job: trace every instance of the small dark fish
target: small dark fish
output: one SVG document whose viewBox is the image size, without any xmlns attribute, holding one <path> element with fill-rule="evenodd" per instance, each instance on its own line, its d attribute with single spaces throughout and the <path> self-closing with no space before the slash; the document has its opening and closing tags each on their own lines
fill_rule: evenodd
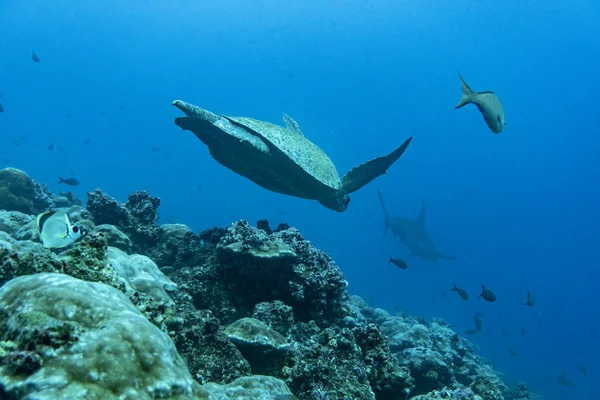
<svg viewBox="0 0 600 400">
<path fill-rule="evenodd" d="M 579 365 L 578 370 L 578 372 L 584 375 L 587 375 L 587 367 L 583 365 Z"/>
<path fill-rule="evenodd" d="M 4 109 L 1 103 L 0 105 L 0 113 L 4 112 Z"/>
<path fill-rule="evenodd" d="M 79 185 L 79 181 L 78 180 L 74 178 L 70 178 L 64 179 L 59 176 L 59 181 L 56 183 L 61 184 L 63 183 L 70 186 L 75 186 Z"/>
<path fill-rule="evenodd" d="M 82 143 L 84 145 L 86 145 L 90 143 L 91 141 L 91 139 L 84 139 Z"/>
<path fill-rule="evenodd" d="M 527 330 L 524 328 L 522 328 L 520 332 L 523 337 L 525 337 L 527 333 Z"/>
<path fill-rule="evenodd" d="M 404 270 L 408 269 L 408 265 L 402 260 L 398 258 L 392 258 L 390 255 L 389 263 L 392 263 L 398 267 Z"/>
<path fill-rule="evenodd" d="M 477 331 L 474 329 L 469 329 L 465 331 L 465 334 L 469 335 L 473 335 L 477 334 Z"/>
<path fill-rule="evenodd" d="M 152 146 L 154 147 L 151 147 L 151 151 L 153 152 L 157 152 L 161 151 L 161 148 L 156 146 Z"/>
<path fill-rule="evenodd" d="M 527 301 L 523 304 L 529 306 L 533 306 L 536 304 L 536 300 L 534 296 L 529 292 L 527 292 Z"/>
<path fill-rule="evenodd" d="M 436 297 L 434 296 L 432 296 L 432 304 L 435 304 L 436 302 Z"/>
<path fill-rule="evenodd" d="M 14 139 L 10 141 L 10 144 L 16 147 L 21 147 L 22 144 L 21 141 Z"/>
<path fill-rule="evenodd" d="M 481 332 L 482 330 L 482 321 L 480 317 L 483 315 L 481 313 L 477 313 L 474 317 L 475 329 L 478 331 L 476 332 Z"/>
<path fill-rule="evenodd" d="M 40 61 L 40 59 L 34 50 L 32 50 L 31 59 L 34 61 L 32 62 L 39 63 Z"/>
<path fill-rule="evenodd" d="M 47 150 L 53 150 L 54 148 L 54 144 L 52 143 L 50 143 L 47 148 L 49 149 Z"/>
<path fill-rule="evenodd" d="M 467 292 L 464 289 L 457 287 L 455 283 L 453 285 L 454 287 L 450 290 L 457 292 L 462 299 L 464 300 L 468 300 L 469 297 Z"/>
<path fill-rule="evenodd" d="M 511 336 L 510 332 L 506 331 L 502 331 L 502 333 L 504 336 L 509 337 Z"/>
<path fill-rule="evenodd" d="M 560 383 L 565 386 L 570 387 L 574 386 L 574 383 L 570 380 L 567 377 L 565 373 L 560 373 L 562 374 L 558 374 L 556 377 L 559 382 Z"/>
<path fill-rule="evenodd" d="M 518 355 L 518 353 L 511 345 L 509 348 L 509 353 L 514 357 Z"/>
<path fill-rule="evenodd" d="M 496 297 L 494 293 L 488 289 L 487 290 L 483 284 L 482 285 L 482 291 L 479 297 L 481 297 L 485 300 L 489 302 L 494 302 L 496 301 Z"/>
</svg>

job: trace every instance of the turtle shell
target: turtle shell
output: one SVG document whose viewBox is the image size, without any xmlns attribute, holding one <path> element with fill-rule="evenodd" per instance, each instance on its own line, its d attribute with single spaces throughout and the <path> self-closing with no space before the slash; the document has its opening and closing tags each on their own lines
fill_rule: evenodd
<svg viewBox="0 0 600 400">
<path fill-rule="evenodd" d="M 339 175 L 334 164 L 324 151 L 305 137 L 302 133 L 264 121 L 246 117 L 236 117 L 222 116 L 235 124 L 244 127 L 254 133 L 283 155 L 280 159 L 283 164 L 289 163 L 293 165 L 281 165 L 283 172 L 277 177 L 296 181 L 292 182 L 286 182 L 281 184 L 292 186 L 302 186 L 299 190 L 304 192 L 304 196 L 295 195 L 300 197 L 311 198 L 316 198 L 330 191 L 338 190 L 341 185 Z M 276 190 L 272 187 L 269 189 L 288 194 L 288 190 Z M 278 182 L 271 182 L 272 185 L 278 185 Z"/>
</svg>

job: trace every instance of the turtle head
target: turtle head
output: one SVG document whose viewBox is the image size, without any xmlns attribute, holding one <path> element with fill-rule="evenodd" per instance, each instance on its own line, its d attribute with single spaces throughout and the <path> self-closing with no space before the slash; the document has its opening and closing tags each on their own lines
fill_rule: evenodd
<svg viewBox="0 0 600 400">
<path fill-rule="evenodd" d="M 318 200 L 322 205 L 332 210 L 339 212 L 344 212 L 347 208 L 350 201 L 350 197 L 346 194 L 341 191 L 337 191 L 334 195 L 326 197 L 320 198 Z"/>
</svg>

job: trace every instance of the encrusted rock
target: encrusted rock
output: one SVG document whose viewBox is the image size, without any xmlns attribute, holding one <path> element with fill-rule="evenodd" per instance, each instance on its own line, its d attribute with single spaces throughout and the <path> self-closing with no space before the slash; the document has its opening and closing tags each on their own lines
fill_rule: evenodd
<svg viewBox="0 0 600 400">
<path fill-rule="evenodd" d="M 27 214 L 33 214 L 37 211 L 32 203 L 33 198 L 35 197 L 35 186 L 33 181 L 24 171 L 13 168 L 0 169 L 0 209 L 11 211 L 18 211 Z"/>
<path fill-rule="evenodd" d="M 179 290 L 172 295 L 177 305 L 177 315 L 182 318 L 184 322 L 181 329 L 171 335 L 180 354 L 184 359 L 190 371 L 197 381 L 201 383 L 211 382 L 222 383 L 229 383 L 238 378 L 252 374 L 250 366 L 233 343 L 227 338 L 220 326 L 219 320 L 208 310 L 198 310 L 193 306 L 191 296 Z"/>
<path fill-rule="evenodd" d="M 290 347 L 290 345 L 284 336 L 259 320 L 252 318 L 243 318 L 229 325 L 225 330 L 225 335 L 236 345 L 252 368 L 253 373 L 260 374 L 276 371 L 281 367 L 285 356 Z"/>
<path fill-rule="evenodd" d="M 8 372 L 9 364 L 0 365 L 0 387 L 9 398 L 29 397 L 39 399 L 72 398 L 74 393 L 79 393 L 78 397 L 113 399 L 128 397 L 141 398 L 175 398 L 179 396 L 194 396 L 206 398 L 207 394 L 193 379 L 168 336 L 146 320 L 142 315 L 121 292 L 107 285 L 82 281 L 63 274 L 36 274 L 15 279 L 0 288 L 0 340 L 13 341 L 17 346 L 17 351 L 28 351 L 31 362 L 16 375 Z M 37 332 L 40 339 L 31 347 L 31 338 L 24 332 Z M 55 340 L 41 340 L 45 336 L 53 337 L 61 333 Z"/>
<path fill-rule="evenodd" d="M 0 210 L 0 231 L 6 232 L 10 235 L 15 234 L 21 227 L 34 219 L 31 216 L 18 211 L 10 211 Z"/>
<path fill-rule="evenodd" d="M 132 245 L 131 241 L 127 235 L 121 231 L 116 227 L 112 225 L 107 224 L 98 225 L 94 230 L 95 233 L 100 233 L 106 238 L 108 245 L 119 249 L 126 252 L 129 251 Z"/>
<path fill-rule="evenodd" d="M 293 327 L 294 322 L 293 311 L 292 307 L 289 306 L 278 300 L 271 302 L 261 302 L 256 305 L 253 312 L 252 317 L 261 321 L 268 325 L 270 327 L 284 335 L 288 335 Z"/>
</svg>

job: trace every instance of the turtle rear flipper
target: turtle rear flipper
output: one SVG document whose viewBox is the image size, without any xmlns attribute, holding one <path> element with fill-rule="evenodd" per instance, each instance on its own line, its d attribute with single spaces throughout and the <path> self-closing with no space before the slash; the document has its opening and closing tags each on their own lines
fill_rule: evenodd
<svg viewBox="0 0 600 400">
<path fill-rule="evenodd" d="M 397 161 L 404 152 L 412 140 L 411 136 L 399 147 L 390 154 L 376 158 L 350 170 L 344 177 L 342 180 L 340 191 L 345 194 L 349 194 L 358 190 L 381 175 L 386 174 L 389 167 Z"/>
</svg>

